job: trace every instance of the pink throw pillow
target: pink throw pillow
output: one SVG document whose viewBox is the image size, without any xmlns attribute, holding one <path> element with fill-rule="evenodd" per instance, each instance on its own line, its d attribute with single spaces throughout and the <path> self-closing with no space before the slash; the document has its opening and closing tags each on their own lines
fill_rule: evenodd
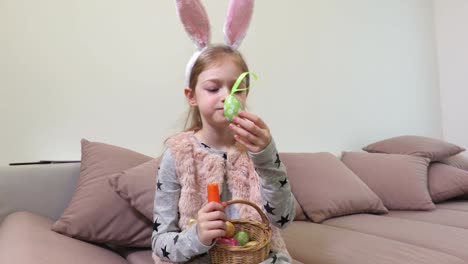
<svg viewBox="0 0 468 264">
<path fill-rule="evenodd" d="M 295 214 L 294 221 L 306 221 L 308 220 L 306 215 L 305 215 L 303 210 L 301 206 L 298 202 L 293 193 L 293 197 L 295 206 Z"/>
<path fill-rule="evenodd" d="M 109 185 L 108 180 L 112 175 L 126 169 L 133 167 L 152 159 L 151 157 L 126 149 L 102 143 L 93 142 L 83 139 L 81 143 L 82 151 L 80 174 L 76 189 L 71 201 L 61 217 L 53 224 L 52 230 L 68 236 L 88 241 L 125 246 L 144 247 L 150 246 L 150 242 L 152 230 L 152 222 L 128 205 L 128 203 L 115 193 Z"/>
<path fill-rule="evenodd" d="M 453 198 L 468 194 L 468 171 L 463 170 L 447 165 L 440 163 L 432 163 L 429 168 L 429 188 L 431 196 L 434 202 L 441 202 Z"/>
<path fill-rule="evenodd" d="M 439 162 L 467 171 L 468 171 L 468 157 L 465 156 L 461 154 L 458 154 L 444 159 Z"/>
<path fill-rule="evenodd" d="M 114 175 L 109 178 L 109 182 L 114 191 L 148 219 L 152 221 L 153 215 L 154 198 L 157 179 L 157 172 L 160 161 L 159 159 L 154 159 Z M 296 211 L 295 220 L 307 220 L 301 207 L 294 196 Z"/>
<path fill-rule="evenodd" d="M 394 154 L 385 154 L 358 152 L 343 152 L 342 161 L 372 189 L 382 200 L 385 206 L 391 210 L 431 210 L 435 208 L 428 190 L 428 179 L 427 172 L 429 163 L 429 159 L 415 156 Z"/>
<path fill-rule="evenodd" d="M 152 221 L 153 217 L 154 198 L 155 194 L 157 179 L 157 173 L 160 162 L 160 159 L 155 159 L 144 163 L 136 167 L 129 169 L 117 174 L 113 175 L 109 180 L 110 185 L 117 194 L 124 199 L 134 208 L 144 215 L 148 219 Z"/>
<path fill-rule="evenodd" d="M 384 213 L 388 212 L 379 198 L 375 193 L 371 191 L 367 185 L 331 153 L 281 153 L 280 158 L 287 168 L 288 176 L 292 190 L 303 210 L 306 216 L 315 222 L 321 222 L 327 219 L 334 217 L 359 213 Z"/>
<path fill-rule="evenodd" d="M 422 157 L 428 158 L 432 161 L 438 161 L 457 154 L 465 150 L 465 149 L 456 145 L 447 142 L 432 138 L 419 136 L 412 136 L 403 136 L 395 137 L 373 143 L 363 148 L 363 150 L 372 153 L 402 154 L 412 155 Z"/>
</svg>

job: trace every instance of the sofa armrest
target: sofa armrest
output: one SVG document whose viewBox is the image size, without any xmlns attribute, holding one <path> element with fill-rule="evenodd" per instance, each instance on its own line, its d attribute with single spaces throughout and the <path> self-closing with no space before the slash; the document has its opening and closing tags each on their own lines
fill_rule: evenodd
<svg viewBox="0 0 468 264">
<path fill-rule="evenodd" d="M 8 214 L 17 211 L 29 211 L 49 218 L 55 221 L 59 218 L 70 201 L 74 193 L 80 170 L 80 163 L 67 163 L 64 164 L 30 165 L 24 166 L 0 166 L 0 224 Z"/>
</svg>

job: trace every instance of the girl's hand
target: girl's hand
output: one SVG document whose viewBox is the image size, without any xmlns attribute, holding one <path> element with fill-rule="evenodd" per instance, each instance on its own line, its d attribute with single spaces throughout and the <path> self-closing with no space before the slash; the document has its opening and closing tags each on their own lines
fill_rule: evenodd
<svg viewBox="0 0 468 264">
<path fill-rule="evenodd" d="M 232 123 L 228 126 L 234 131 L 234 138 L 240 143 L 246 147 L 249 151 L 253 153 L 257 153 L 265 149 L 271 141 L 271 135 L 268 127 L 264 121 L 259 117 L 248 112 L 244 111 L 240 111 L 238 116 L 233 118 Z"/>
<path fill-rule="evenodd" d="M 205 245 L 208 246 L 212 244 L 214 239 L 225 236 L 226 232 L 225 231 L 226 226 L 225 222 L 226 218 L 223 205 L 219 203 L 215 202 L 211 202 L 206 204 L 198 211 L 197 222 L 197 231 L 199 240 Z"/>
</svg>

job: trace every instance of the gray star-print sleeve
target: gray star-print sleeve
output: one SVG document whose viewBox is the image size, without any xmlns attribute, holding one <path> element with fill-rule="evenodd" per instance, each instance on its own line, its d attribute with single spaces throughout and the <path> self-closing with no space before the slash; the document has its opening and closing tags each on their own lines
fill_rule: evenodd
<svg viewBox="0 0 468 264">
<path fill-rule="evenodd" d="M 295 213 L 294 199 L 293 198 L 287 175 L 286 168 L 280 160 L 273 138 L 269 145 L 263 150 L 257 153 L 248 152 L 260 177 L 262 186 L 261 193 L 263 200 L 263 207 L 269 219 L 270 223 L 280 228 L 285 228 L 294 219 Z"/>
<path fill-rule="evenodd" d="M 166 258 L 173 262 L 182 262 L 187 261 L 193 257 L 199 255 L 206 253 L 211 247 L 205 245 L 199 241 L 197 231 L 196 224 L 193 224 L 192 227 L 182 232 L 178 224 L 179 219 L 178 204 L 181 188 L 176 176 L 175 163 L 169 150 L 167 150 L 162 158 L 158 174 L 155 196 L 152 241 L 152 249 L 154 254 L 162 258 Z"/>
</svg>

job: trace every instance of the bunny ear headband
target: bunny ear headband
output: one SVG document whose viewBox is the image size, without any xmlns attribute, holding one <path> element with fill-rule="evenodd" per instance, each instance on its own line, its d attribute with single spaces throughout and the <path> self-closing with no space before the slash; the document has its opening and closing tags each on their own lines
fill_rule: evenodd
<svg viewBox="0 0 468 264">
<path fill-rule="evenodd" d="M 177 12 L 186 31 L 198 49 L 188 62 L 185 73 L 187 87 L 189 84 L 190 74 L 193 66 L 200 55 L 210 44 L 210 26 L 207 14 L 200 0 L 176 0 Z M 225 37 L 225 43 L 234 49 L 238 48 L 246 34 L 253 12 L 254 0 L 230 0 L 226 19 L 223 32 Z"/>
</svg>

